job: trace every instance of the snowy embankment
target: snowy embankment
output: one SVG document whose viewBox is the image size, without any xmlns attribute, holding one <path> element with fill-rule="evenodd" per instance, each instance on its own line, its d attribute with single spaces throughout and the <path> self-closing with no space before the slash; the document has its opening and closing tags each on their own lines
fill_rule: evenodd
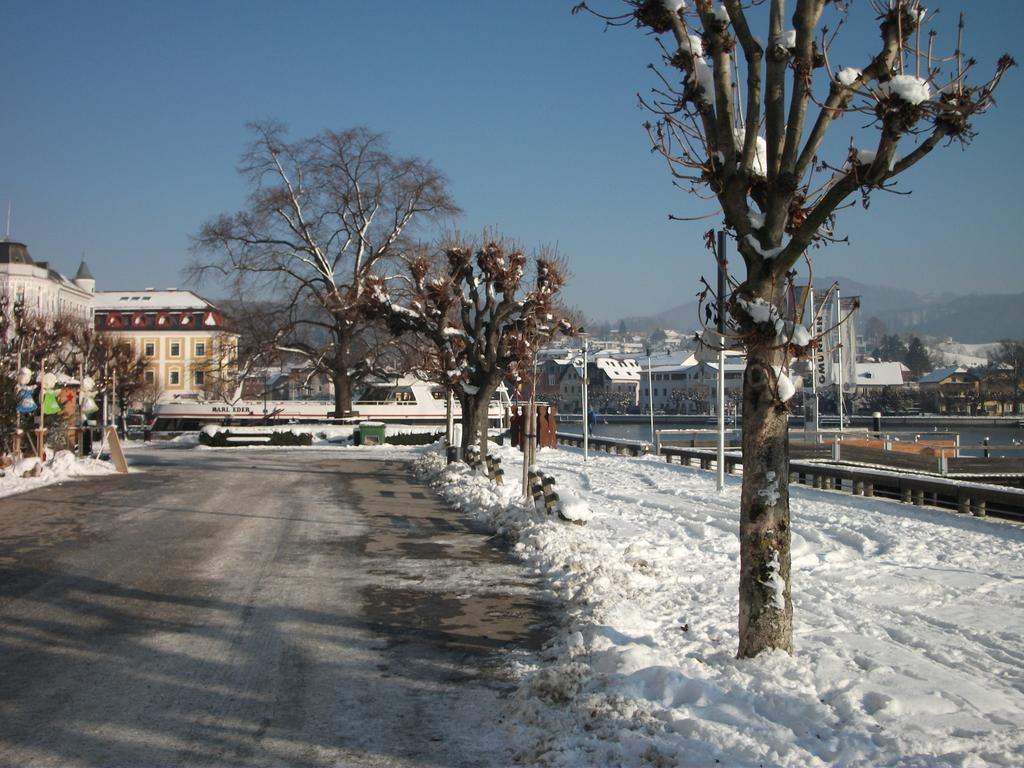
<svg viewBox="0 0 1024 768">
<path fill-rule="evenodd" d="M 445 468 L 441 455 L 431 451 L 418 462 L 418 471 L 455 505 L 514 537 L 516 551 L 544 578 L 564 608 L 564 622 L 540 668 L 529 672 L 513 705 L 525 762 L 559 766 L 613 765 L 964 766 L 1024 765 L 1024 529 L 1012 524 L 914 508 L 887 501 L 792 488 L 795 656 L 775 652 L 752 660 L 736 660 L 739 479 L 730 477 L 719 495 L 713 474 L 646 459 L 593 455 L 585 465 L 579 450 L 543 450 L 537 464 L 557 479 L 559 493 L 590 521 L 583 527 L 541 516 L 518 500 L 520 453 L 502 448 L 507 484 L 500 488 L 461 466 Z"/>
<path fill-rule="evenodd" d="M 12 466 L 3 469 L 0 478 L 0 497 L 8 496 L 25 492 L 44 486 L 63 482 L 72 479 L 83 477 L 112 474 L 117 472 L 110 462 L 89 458 L 77 458 L 71 451 L 58 451 L 52 458 L 43 463 L 34 457 L 23 459 Z"/>
</svg>

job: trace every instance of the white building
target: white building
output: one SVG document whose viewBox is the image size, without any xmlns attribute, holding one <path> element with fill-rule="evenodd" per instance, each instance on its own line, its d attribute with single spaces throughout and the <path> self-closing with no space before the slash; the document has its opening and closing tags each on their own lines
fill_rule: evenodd
<svg viewBox="0 0 1024 768">
<path fill-rule="evenodd" d="M 905 387 L 911 379 L 910 369 L 902 362 L 856 362 L 856 394 L 864 394 L 883 387 Z"/>
<path fill-rule="evenodd" d="M 146 361 L 145 383 L 161 392 L 161 399 L 195 393 L 207 393 L 220 381 L 230 379 L 236 363 L 239 336 L 225 327 L 225 321 L 218 308 L 190 290 L 154 290 L 100 291 L 95 294 L 95 327 L 98 332 L 113 334 L 132 346 L 133 353 Z"/>
<path fill-rule="evenodd" d="M 650 376 L 653 394 L 648 389 L 648 372 L 644 369 L 640 391 L 640 406 L 646 412 L 652 405 L 655 411 L 690 414 L 714 412 L 717 395 L 718 364 L 698 362 L 695 356 L 691 354 L 679 363 L 653 365 Z M 747 364 L 743 353 L 728 351 L 725 360 L 725 387 L 727 401 L 736 401 L 742 397 L 743 376 Z"/>
<path fill-rule="evenodd" d="M 83 260 L 74 279 L 70 279 L 50 267 L 48 263 L 33 260 L 25 244 L 3 239 L 0 243 L 0 292 L 12 300 L 22 302 L 29 312 L 47 318 L 68 317 L 91 321 L 93 311 L 92 303 L 96 283 Z"/>
<path fill-rule="evenodd" d="M 595 410 L 609 406 L 626 408 L 637 406 L 641 375 L 640 367 L 635 359 L 602 356 L 588 360 L 587 368 L 588 386 L 588 395 Z M 577 412 L 582 406 L 582 388 L 583 378 L 582 357 L 564 362 L 558 384 L 558 398 L 561 408 Z"/>
</svg>

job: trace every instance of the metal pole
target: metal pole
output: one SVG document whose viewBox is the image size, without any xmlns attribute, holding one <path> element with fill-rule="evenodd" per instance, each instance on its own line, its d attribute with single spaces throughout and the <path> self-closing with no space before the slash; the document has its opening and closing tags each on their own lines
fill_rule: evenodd
<svg viewBox="0 0 1024 768">
<path fill-rule="evenodd" d="M 586 462 L 588 457 L 589 439 L 589 422 L 588 399 L 588 339 L 584 337 L 583 344 L 583 364 L 582 387 L 583 435 L 584 439 L 583 444 L 584 462 Z"/>
<path fill-rule="evenodd" d="M 38 407 L 39 413 L 36 446 L 36 454 L 40 461 L 45 461 L 45 424 L 43 403 L 45 396 L 44 388 L 45 364 L 45 359 L 40 359 L 39 384 Z"/>
<path fill-rule="evenodd" d="M 445 437 L 446 455 L 446 462 L 450 464 L 458 460 L 458 450 L 454 443 L 454 395 L 450 384 L 446 389 L 446 408 L 445 419 L 446 433 Z"/>
<path fill-rule="evenodd" d="M 717 393 L 718 415 L 717 474 L 717 491 L 723 491 L 725 483 L 724 449 L 725 437 L 725 352 L 724 347 L 725 319 L 725 306 L 724 295 L 726 287 L 726 271 L 727 267 L 726 252 L 726 234 L 724 230 L 718 230 L 718 261 L 717 300 L 719 343 Z"/>
<path fill-rule="evenodd" d="M 84 421 L 82 409 L 82 395 L 84 375 L 84 363 L 80 361 L 78 369 L 78 376 L 79 386 L 76 395 L 75 417 L 76 427 L 75 433 L 77 438 L 76 455 L 81 458 L 84 454 Z"/>
<path fill-rule="evenodd" d="M 818 368 L 817 361 L 819 355 L 823 354 L 820 345 L 822 343 L 819 337 L 819 347 L 814 351 L 814 355 L 812 359 L 811 373 L 813 404 L 813 427 L 815 444 L 818 442 L 819 422 L 819 408 L 817 379 L 818 375 Z M 816 316 L 813 283 L 809 281 L 808 286 L 811 319 L 809 329 L 812 336 L 819 336 L 819 326 Z"/>
<path fill-rule="evenodd" d="M 837 283 L 835 294 L 836 320 L 836 332 L 838 336 L 839 343 L 837 344 L 838 360 L 838 375 L 837 394 L 839 425 L 839 432 L 844 431 L 843 394 L 843 351 L 841 323 L 842 319 L 841 311 L 840 292 Z"/>
<path fill-rule="evenodd" d="M 650 346 L 647 350 L 648 360 L 648 381 L 649 403 L 651 437 L 652 443 L 655 442 L 655 426 L 653 402 L 652 369 L 652 360 Z"/>
</svg>

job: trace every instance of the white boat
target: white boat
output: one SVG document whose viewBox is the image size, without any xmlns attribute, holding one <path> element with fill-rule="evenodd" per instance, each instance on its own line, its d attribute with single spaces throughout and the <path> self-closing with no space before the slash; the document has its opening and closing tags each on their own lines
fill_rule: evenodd
<svg viewBox="0 0 1024 768">
<path fill-rule="evenodd" d="M 206 399 L 196 393 L 173 397 L 155 404 L 153 410 L 153 430 L 158 431 L 178 431 L 198 429 L 207 424 L 245 424 L 334 421 L 334 400 L 249 400 L 237 399 L 231 402 Z M 353 403 L 353 413 L 346 421 L 372 420 L 393 423 L 442 424 L 446 421 L 446 392 L 444 386 L 408 376 L 389 382 L 369 385 Z M 489 408 L 489 420 L 499 424 L 507 417 L 511 403 L 506 389 L 502 385 L 492 398 Z M 461 413 L 459 402 L 454 400 L 454 415 L 457 421 Z"/>
</svg>

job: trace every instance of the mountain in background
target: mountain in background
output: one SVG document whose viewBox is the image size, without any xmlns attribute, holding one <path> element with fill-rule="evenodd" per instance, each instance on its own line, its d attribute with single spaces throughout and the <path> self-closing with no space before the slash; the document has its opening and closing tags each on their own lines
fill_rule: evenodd
<svg viewBox="0 0 1024 768">
<path fill-rule="evenodd" d="M 940 338 L 950 337 L 961 342 L 973 344 L 1024 338 L 1024 293 L 1012 294 L 976 294 L 965 296 L 951 296 L 924 302 L 918 305 L 874 313 L 887 327 L 890 333 L 913 333 L 920 336 L 930 336 Z"/>
<path fill-rule="evenodd" d="M 1024 293 L 923 296 L 904 288 L 866 284 L 845 278 L 824 277 L 815 283 L 823 288 L 838 279 L 842 297 L 858 296 L 862 299 L 859 320 L 861 332 L 868 318 L 876 317 L 885 324 L 887 332 L 902 335 L 909 334 L 942 338 L 950 337 L 960 342 L 973 344 L 1024 338 Z M 622 320 L 630 331 L 650 332 L 659 328 L 669 328 L 687 332 L 696 330 L 699 326 L 698 303 L 694 300 L 650 316 L 627 317 Z"/>
</svg>

